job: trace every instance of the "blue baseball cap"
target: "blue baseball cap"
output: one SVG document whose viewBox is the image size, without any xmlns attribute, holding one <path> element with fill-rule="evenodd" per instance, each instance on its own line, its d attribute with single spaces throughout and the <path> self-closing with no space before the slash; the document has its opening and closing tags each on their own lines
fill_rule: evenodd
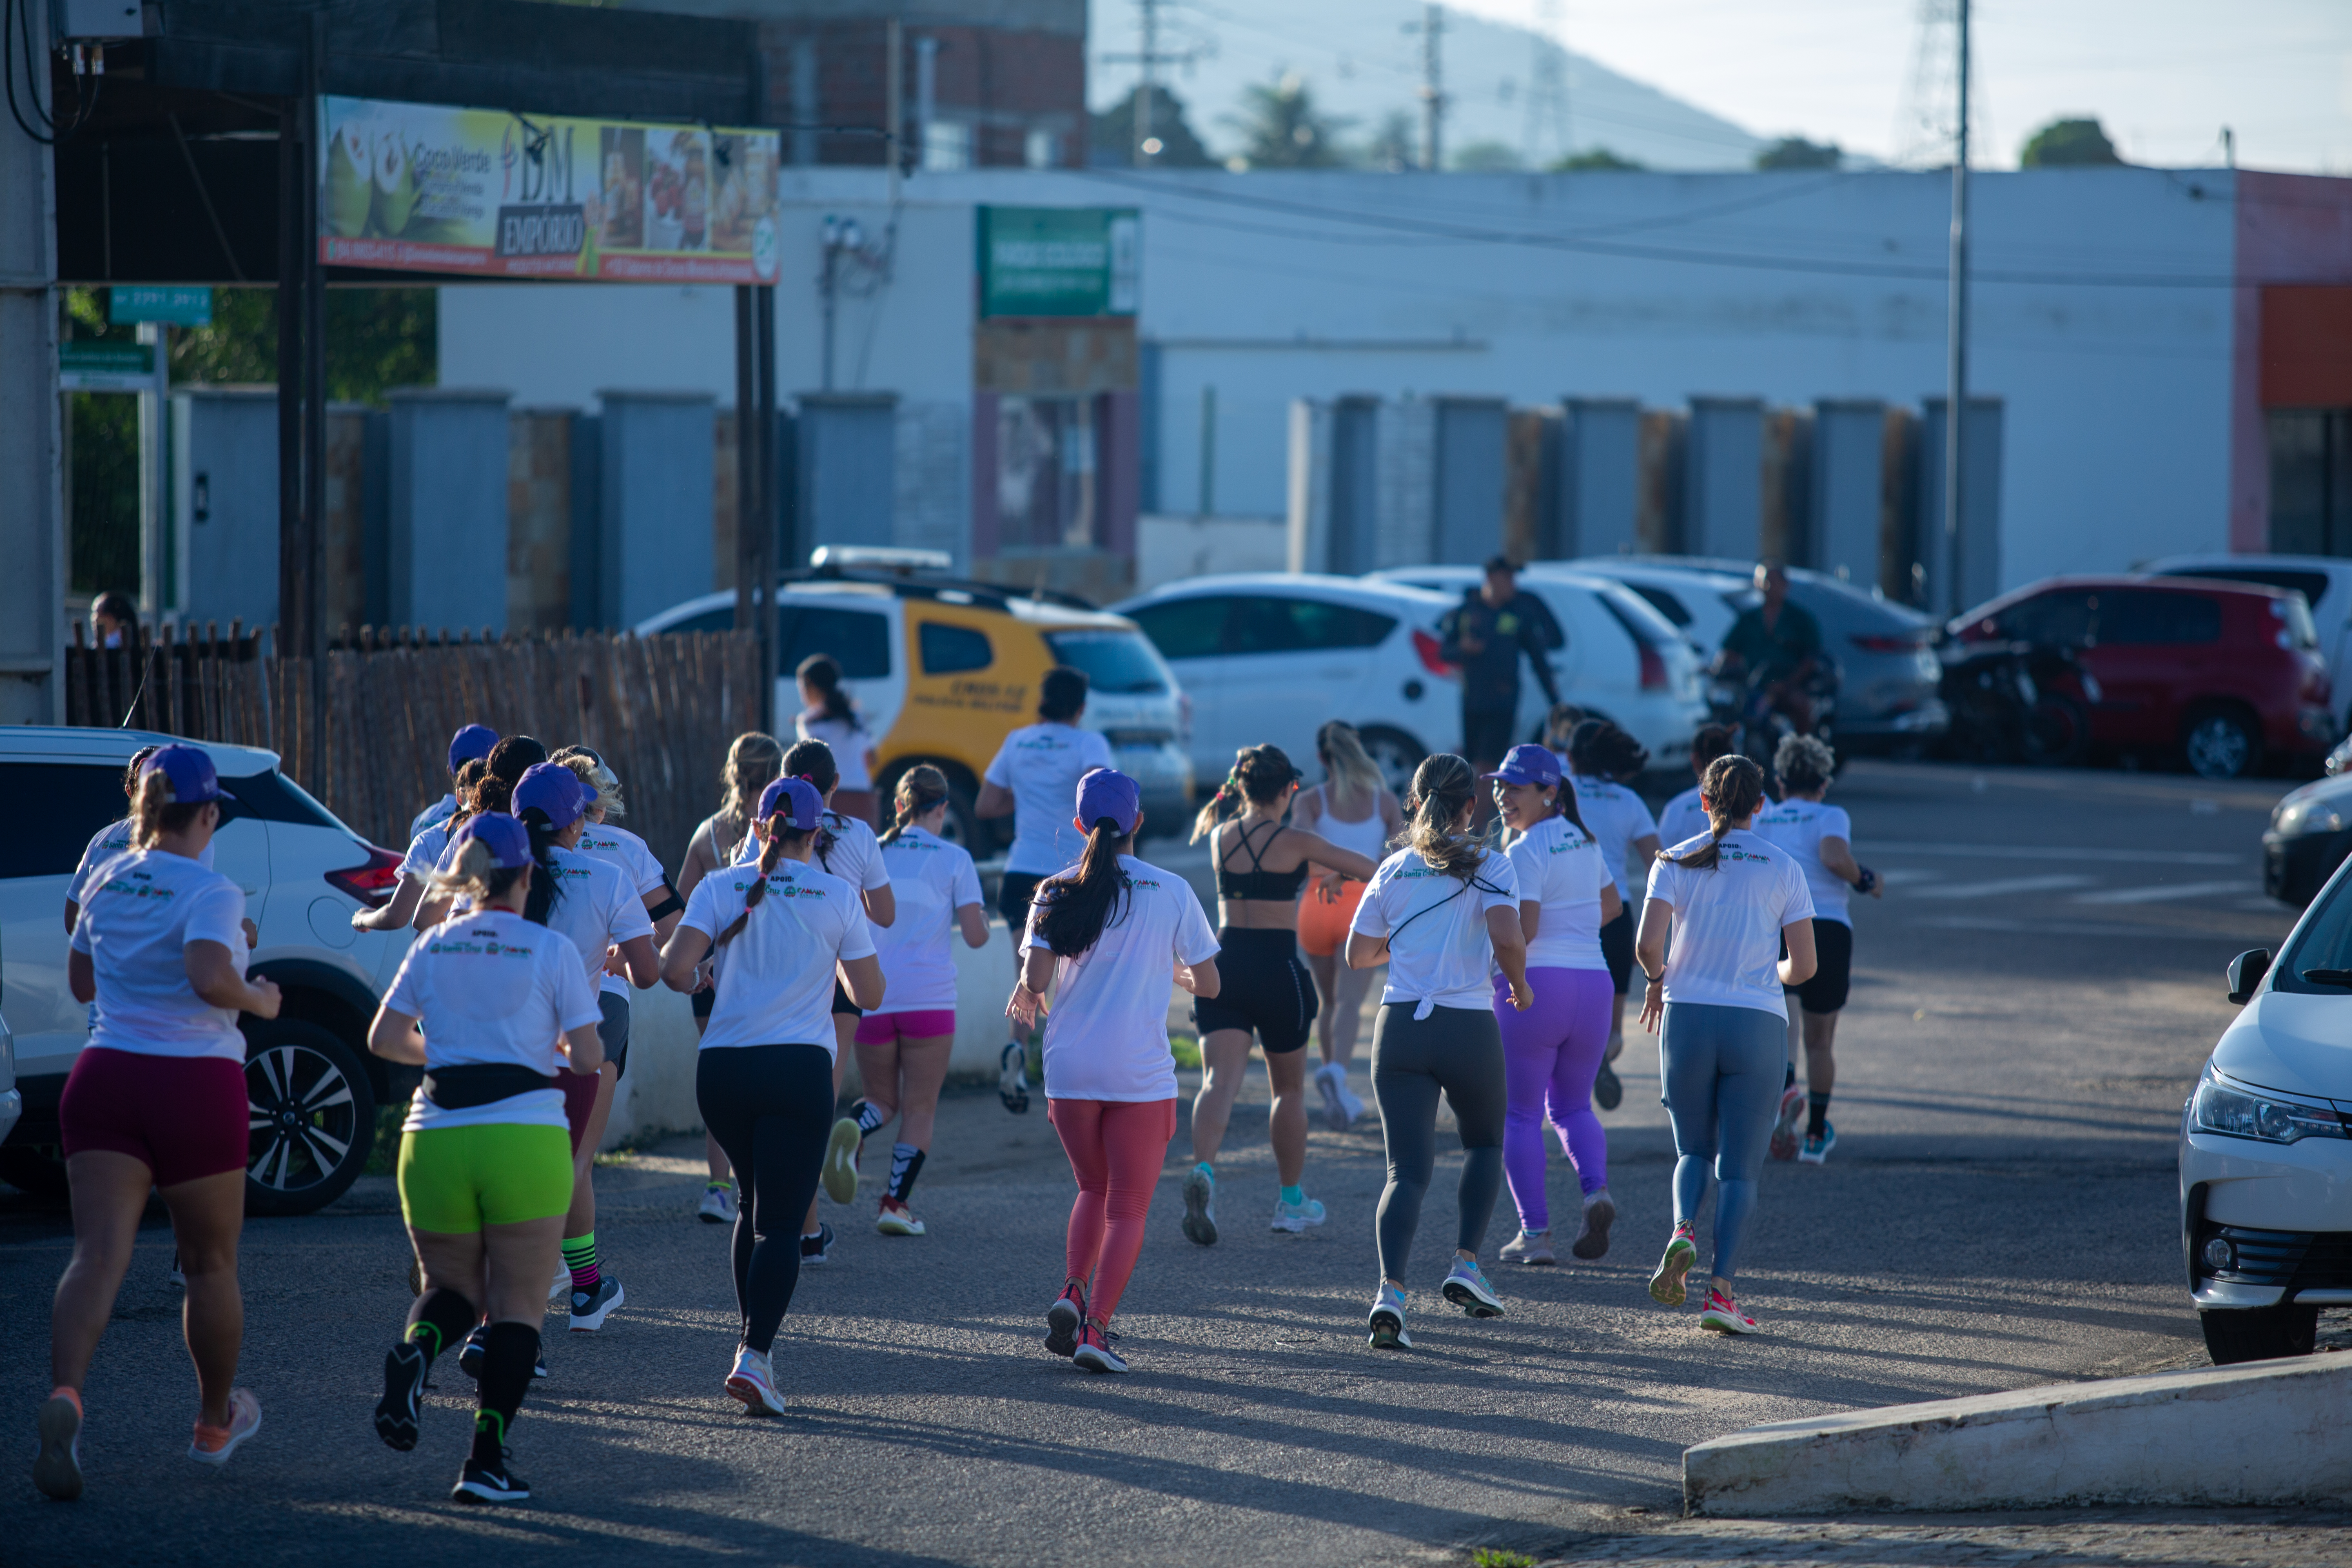
<svg viewBox="0 0 2352 1568">
<path fill-rule="evenodd" d="M 782 814 L 785 816 L 790 826 L 798 831 L 814 830 L 818 825 L 824 810 L 823 798 L 814 784 L 800 777 L 782 777 L 770 782 L 760 800 L 759 816 L 764 819 Z"/>
<path fill-rule="evenodd" d="M 468 723 L 456 731 L 448 748 L 447 760 L 448 771 L 454 775 L 466 762 L 488 756 L 501 738 L 488 727 L 479 723 Z"/>
<path fill-rule="evenodd" d="M 457 852 L 467 842 L 478 842 L 488 851 L 496 867 L 509 870 L 530 864 L 532 859 L 528 830 L 515 816 L 500 813 L 480 813 L 466 820 L 452 837 L 447 850 L 454 865 Z"/>
<path fill-rule="evenodd" d="M 216 770 L 207 752 L 198 747 L 173 742 L 155 749 L 141 767 L 141 777 L 161 771 L 171 784 L 174 804 L 183 805 L 218 801 L 233 801 L 236 797 L 219 786 Z"/>
<path fill-rule="evenodd" d="M 1113 819 L 1123 835 L 1132 835 L 1140 814 L 1139 786 L 1134 778 L 1112 768 L 1096 768 L 1081 777 L 1076 793 L 1076 816 L 1091 831 L 1093 823 L 1105 816 Z"/>
<path fill-rule="evenodd" d="M 561 763 L 542 763 L 527 769 L 513 788 L 511 798 L 512 812 L 519 819 L 523 812 L 535 807 L 547 815 L 551 826 L 559 831 L 571 826 L 599 795 L 568 767 Z"/>
<path fill-rule="evenodd" d="M 1480 776 L 1517 785 L 1555 786 L 1560 784 L 1562 775 L 1558 755 L 1546 747 L 1528 742 L 1511 747 L 1497 770 Z"/>
</svg>

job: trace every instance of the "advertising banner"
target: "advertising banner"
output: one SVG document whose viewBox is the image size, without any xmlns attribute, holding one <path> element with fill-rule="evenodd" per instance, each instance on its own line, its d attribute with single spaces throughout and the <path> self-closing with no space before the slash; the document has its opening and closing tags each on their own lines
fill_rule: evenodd
<svg viewBox="0 0 2352 1568">
<path fill-rule="evenodd" d="M 330 97 L 321 100 L 318 253 L 326 264 L 466 275 L 677 283 L 772 283 L 777 276 L 777 132 L 613 121 Z"/>
<path fill-rule="evenodd" d="M 981 313 L 984 317 L 1076 317 L 1133 316 L 1138 310 L 1138 213 L 1133 209 L 982 207 L 978 212 Z"/>
</svg>

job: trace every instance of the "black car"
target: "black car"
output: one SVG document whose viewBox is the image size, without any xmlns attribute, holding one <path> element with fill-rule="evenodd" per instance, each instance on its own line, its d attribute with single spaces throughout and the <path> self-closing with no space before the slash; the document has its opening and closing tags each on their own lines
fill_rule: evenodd
<svg viewBox="0 0 2352 1568">
<path fill-rule="evenodd" d="M 2264 892 L 2296 908 L 2307 905 L 2352 850 L 2352 773 L 2326 777 L 2300 786 L 2282 798 L 2274 808 L 2263 837 Z"/>
</svg>

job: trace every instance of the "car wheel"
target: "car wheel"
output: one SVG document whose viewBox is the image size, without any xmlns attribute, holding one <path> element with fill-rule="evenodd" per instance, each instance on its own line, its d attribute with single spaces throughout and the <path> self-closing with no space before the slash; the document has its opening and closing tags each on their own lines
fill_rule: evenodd
<svg viewBox="0 0 2352 1568">
<path fill-rule="evenodd" d="M 66 1165 L 54 1150 L 41 1147 L 26 1146 L 20 1147 L 0 1147 L 0 1179 L 30 1196 L 46 1201 L 61 1201 L 69 1197 L 69 1185 Z"/>
<path fill-rule="evenodd" d="M 2317 1307 L 2285 1303 L 2267 1309 L 2200 1311 L 2199 1318 L 2210 1359 L 2215 1366 L 2307 1355 L 2315 1350 Z"/>
<path fill-rule="evenodd" d="M 375 1105 L 371 1083 L 360 1058 L 343 1041 L 319 1025 L 298 1018 L 254 1022 L 247 1030 L 247 1076 L 249 1110 L 247 1212 L 257 1215 L 311 1213 L 342 1194 L 366 1165 L 375 1135 Z"/>
<path fill-rule="evenodd" d="M 2182 749 L 2189 770 L 2200 776 L 2216 780 L 2246 776 L 2256 771 L 2262 760 L 2262 739 L 2253 720 L 2242 710 L 2215 707 L 2193 715 L 2183 731 Z"/>
<path fill-rule="evenodd" d="M 1376 726 L 1360 731 L 1360 737 L 1365 751 L 1381 772 L 1385 784 L 1401 800 L 1409 790 L 1414 772 L 1429 753 L 1407 734 L 1390 728 Z"/>
</svg>

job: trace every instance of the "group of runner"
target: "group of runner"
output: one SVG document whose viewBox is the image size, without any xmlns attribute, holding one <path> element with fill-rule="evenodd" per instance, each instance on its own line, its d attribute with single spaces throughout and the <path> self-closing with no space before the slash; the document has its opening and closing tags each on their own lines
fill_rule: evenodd
<svg viewBox="0 0 2352 1568">
<path fill-rule="evenodd" d="M 1543 1127 L 1561 1140 L 1581 1189 L 1572 1257 L 1604 1257 L 1616 1215 L 1595 1099 L 1612 1107 L 1623 995 L 1638 963 L 1675 1141 L 1675 1226 L 1650 1293 L 1680 1305 L 1711 1166 L 1717 1193 L 1706 1329 L 1754 1332 L 1732 1287 L 1759 1164 L 1809 1107 L 1802 1157 L 1827 1156 L 1833 1031 L 1852 957 L 1843 894 L 1879 887 L 1853 858 L 1845 814 L 1822 803 L 1835 761 L 1818 741 L 1790 740 L 1775 759 L 1785 799 L 1765 800 L 1762 770 L 1710 731 L 1692 749 L 1697 784 L 1656 823 L 1629 784 L 1648 756 L 1615 726 L 1556 707 L 1547 745 L 1516 745 L 1486 773 L 1451 753 L 1427 758 L 1399 803 L 1344 722 L 1319 731 L 1316 786 L 1275 746 L 1245 748 L 1194 825 L 1215 869 L 1217 927 L 1183 878 L 1136 858 L 1141 795 L 1082 719 L 1087 678 L 1056 668 L 1043 679 L 1038 721 L 1012 732 L 983 778 L 976 813 L 1015 819 L 998 906 L 1017 940 L 998 1092 L 1019 1113 L 1037 1076 L 1077 1186 L 1045 1344 L 1089 1372 L 1126 1372 L 1110 1325 L 1142 1246 L 1144 1219 L 1178 1120 L 1168 984 L 1191 992 L 1202 1057 L 1181 1230 L 1201 1246 L 1217 1242 L 1215 1164 L 1254 1039 L 1268 1062 L 1276 1232 L 1326 1223 L 1305 1185 L 1309 1041 L 1326 1116 L 1343 1130 L 1362 1111 L 1347 1073 L 1372 972 L 1385 966 L 1370 1072 L 1389 1171 L 1374 1224 L 1381 1277 L 1366 1328 L 1373 1347 L 1408 1348 L 1406 1276 L 1446 1099 L 1465 1152 L 1445 1300 L 1481 1319 L 1508 1310 L 1479 1262 L 1494 1206 L 1507 1184 L 1519 1219 L 1504 1262 L 1554 1265 Z M 594 1237 L 593 1158 L 628 1058 L 631 991 L 659 984 L 690 995 L 700 1036 L 695 1090 L 711 1144 L 701 1218 L 727 1223 L 741 1335 L 723 1387 L 755 1415 L 782 1413 L 772 1347 L 803 1266 L 825 1263 L 835 1239 L 815 1194 L 854 1203 L 866 1141 L 898 1121 L 875 1226 L 885 1236 L 923 1236 L 908 1200 L 927 1157 L 955 1027 L 954 939 L 982 948 L 989 933 L 972 858 L 945 837 L 950 781 L 929 765 L 899 774 L 885 834 L 846 805 L 842 745 L 866 779 L 874 763 L 829 662 L 810 661 L 795 745 L 749 733 L 730 748 L 720 808 L 696 829 L 676 887 L 642 840 L 620 827 L 621 784 L 596 752 L 466 726 L 451 742 L 449 795 L 419 816 L 394 898 L 353 925 L 419 931 L 368 1033 L 371 1051 L 423 1070 L 403 1125 L 397 1180 L 417 1266 L 407 1324 L 386 1355 L 375 1428 L 392 1448 L 415 1447 L 426 1373 L 444 1350 L 478 1383 L 474 1438 L 452 1496 L 484 1502 L 527 1499 L 507 1442 L 530 1383 L 547 1373 L 540 1332 L 551 1292 L 575 1331 L 596 1331 L 626 1298 Z M 127 824 L 94 841 L 68 911 L 75 994 L 94 1004 L 92 1033 L 60 1107 L 76 1208 L 76 1252 L 58 1288 L 36 1479 L 53 1497 L 79 1493 L 80 1392 L 152 1184 L 173 1214 L 202 1402 L 191 1457 L 219 1464 L 260 1425 L 258 1403 L 233 1384 L 242 1318 L 235 1272 L 246 1141 L 239 1012 L 275 1016 L 276 988 L 246 981 L 242 895 L 206 864 L 225 795 L 201 749 L 170 744 L 133 762 Z M 845 1060 L 856 1050 L 864 1096 L 835 1115 Z"/>
</svg>

